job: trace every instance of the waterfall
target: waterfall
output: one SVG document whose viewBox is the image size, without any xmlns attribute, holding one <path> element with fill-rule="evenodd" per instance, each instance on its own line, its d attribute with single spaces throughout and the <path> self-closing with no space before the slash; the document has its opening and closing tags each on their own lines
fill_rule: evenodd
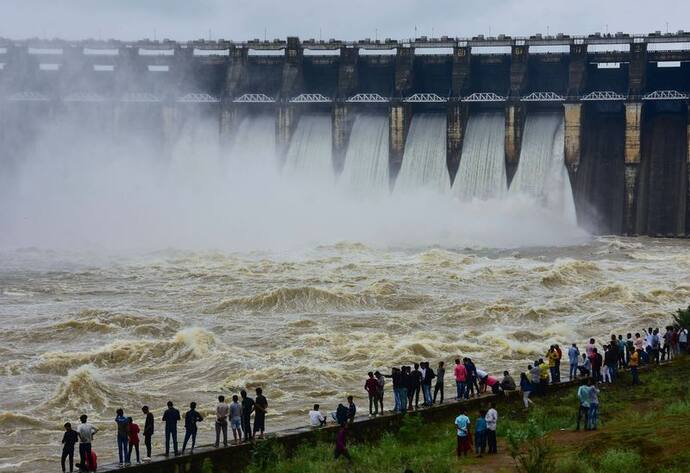
<svg viewBox="0 0 690 473">
<path fill-rule="evenodd" d="M 321 180 L 316 184 L 324 184 L 328 181 L 334 181 L 334 173 L 332 153 L 331 118 L 329 114 L 305 114 L 300 118 L 289 145 L 284 171 L 293 176 L 305 179 Z"/>
<path fill-rule="evenodd" d="M 571 186 L 567 170 L 564 163 L 564 126 L 562 112 L 528 114 L 525 125 L 518 168 L 510 188 L 510 194 L 525 194 L 538 200 L 545 207 L 561 215 L 569 222 L 576 223 L 576 217 L 575 208 Z"/>
<path fill-rule="evenodd" d="M 505 164 L 505 115 L 501 112 L 481 113 L 470 116 L 465 135 L 459 167 L 452 189 L 453 194 L 463 200 L 469 200 L 475 198 L 483 200 L 505 196 L 507 189 Z"/>
<path fill-rule="evenodd" d="M 234 161 L 241 162 L 243 165 L 276 163 L 276 148 L 275 137 L 276 131 L 275 114 L 259 114 L 245 116 L 239 125 L 231 151 L 231 157 Z"/>
<path fill-rule="evenodd" d="M 361 114 L 356 116 L 352 129 L 345 158 L 344 168 L 340 178 L 339 184 L 345 191 L 360 195 L 366 195 L 387 193 L 389 185 L 389 118 L 384 115 Z"/>
<path fill-rule="evenodd" d="M 395 193 L 427 189 L 445 193 L 450 189 L 449 176 L 446 161 L 446 116 L 442 114 L 424 113 L 413 116 L 407 139 L 401 168 L 395 184 Z"/>
</svg>

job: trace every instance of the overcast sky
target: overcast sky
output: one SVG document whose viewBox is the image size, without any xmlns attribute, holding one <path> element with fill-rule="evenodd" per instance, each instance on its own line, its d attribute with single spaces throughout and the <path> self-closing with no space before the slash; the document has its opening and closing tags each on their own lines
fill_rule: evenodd
<svg viewBox="0 0 690 473">
<path fill-rule="evenodd" d="M 212 37 L 239 40 L 255 38 L 283 38 L 291 34 L 302 38 L 347 39 L 378 37 L 406 38 L 424 35 L 470 36 L 481 33 L 521 35 L 542 32 L 585 33 L 615 31 L 642 33 L 660 30 L 690 29 L 690 0 L 570 0 L 344 0 L 336 2 L 323 0 L 70 0 L 0 0 L 0 36 L 15 38 L 39 37 L 140 39 L 157 37 L 181 40 Z"/>
</svg>

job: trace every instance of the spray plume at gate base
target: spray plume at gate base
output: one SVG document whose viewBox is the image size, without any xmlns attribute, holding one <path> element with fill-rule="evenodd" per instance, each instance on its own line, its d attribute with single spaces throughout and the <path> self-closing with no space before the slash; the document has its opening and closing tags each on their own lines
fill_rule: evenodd
<svg viewBox="0 0 690 473">
<path fill-rule="evenodd" d="M 284 165 L 275 157 L 275 118 L 268 115 L 248 116 L 240 123 L 233 145 L 221 150 L 216 124 L 202 119 L 182 125 L 173 142 L 161 147 L 140 131 L 136 140 L 115 140 L 109 131 L 88 126 L 75 112 L 46 125 L 30 153 L 17 163 L 1 192 L 0 217 L 5 230 L 0 237 L 2 246 L 141 248 L 177 247 L 238 249 L 283 248 L 348 240 L 384 245 L 498 246 L 561 245 L 583 240 L 587 236 L 555 211 L 528 197 L 493 199 L 477 202 L 461 201 L 448 194 L 450 185 L 445 160 L 445 120 L 443 115 L 419 115 L 413 120 L 403 165 L 392 193 L 388 191 L 386 120 L 383 116 L 357 116 L 342 175 L 336 177 L 333 169 L 329 115 L 311 114 L 302 116 L 291 140 Z M 470 127 L 468 142 L 486 140 L 485 127 Z"/>
</svg>

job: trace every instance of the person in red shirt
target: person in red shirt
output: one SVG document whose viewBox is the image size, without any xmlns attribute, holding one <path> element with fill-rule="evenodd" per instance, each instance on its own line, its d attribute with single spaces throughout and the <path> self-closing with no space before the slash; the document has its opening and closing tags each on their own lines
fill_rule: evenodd
<svg viewBox="0 0 690 473">
<path fill-rule="evenodd" d="M 341 425 L 341 427 L 337 434 L 335 447 L 334 458 L 337 459 L 341 456 L 344 456 L 350 463 L 352 460 L 346 445 L 347 438 L 347 423 Z"/>
<path fill-rule="evenodd" d="M 456 383 L 457 393 L 456 400 L 459 400 L 466 396 L 466 389 L 465 389 L 467 378 L 467 371 L 464 365 L 459 358 L 455 358 L 455 365 L 454 372 Z"/>
<path fill-rule="evenodd" d="M 129 456 L 131 459 L 131 454 L 134 447 L 136 454 L 136 460 L 137 464 L 140 464 L 139 441 L 139 435 L 140 429 L 138 425 L 134 423 L 132 418 L 129 416 L 128 421 L 129 427 L 128 425 Z"/>
<path fill-rule="evenodd" d="M 374 373 L 370 371 L 368 374 L 368 378 L 365 383 L 364 388 L 367 391 L 369 399 L 369 406 L 370 416 L 378 415 L 378 404 L 379 384 L 378 380 L 374 377 Z"/>
</svg>

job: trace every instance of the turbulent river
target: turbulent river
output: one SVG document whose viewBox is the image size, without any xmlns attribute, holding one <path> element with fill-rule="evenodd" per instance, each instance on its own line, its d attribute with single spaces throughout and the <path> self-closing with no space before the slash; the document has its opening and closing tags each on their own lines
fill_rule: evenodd
<svg viewBox="0 0 690 473">
<path fill-rule="evenodd" d="M 279 252 L 164 251 L 110 256 L 28 249 L 0 251 L 0 352 L 3 361 L 0 373 L 0 471 L 55 469 L 59 461 L 61 426 L 85 411 L 101 430 L 93 446 L 103 461 L 112 461 L 116 454 L 114 410 L 121 406 L 142 425 L 141 404 L 151 405 L 158 420 L 165 402 L 172 399 L 182 411 L 190 401 L 197 401 L 206 419 L 202 424 L 199 443 L 211 442 L 215 396 L 262 385 L 269 401 L 268 429 L 304 424 L 309 407 L 316 401 L 329 411 L 350 392 L 365 410 L 363 385 L 366 371 L 423 360 L 450 360 L 459 354 L 475 357 L 478 366 L 496 373 L 504 368 L 522 369 L 552 342 L 564 343 L 665 324 L 671 312 L 690 299 L 690 254 L 688 241 L 602 237 L 575 246 L 501 250 L 426 247 L 397 249 L 345 243 Z M 159 452 L 163 434 L 159 420 L 154 449 Z M 391 406 L 390 390 L 385 401 Z"/>
</svg>

